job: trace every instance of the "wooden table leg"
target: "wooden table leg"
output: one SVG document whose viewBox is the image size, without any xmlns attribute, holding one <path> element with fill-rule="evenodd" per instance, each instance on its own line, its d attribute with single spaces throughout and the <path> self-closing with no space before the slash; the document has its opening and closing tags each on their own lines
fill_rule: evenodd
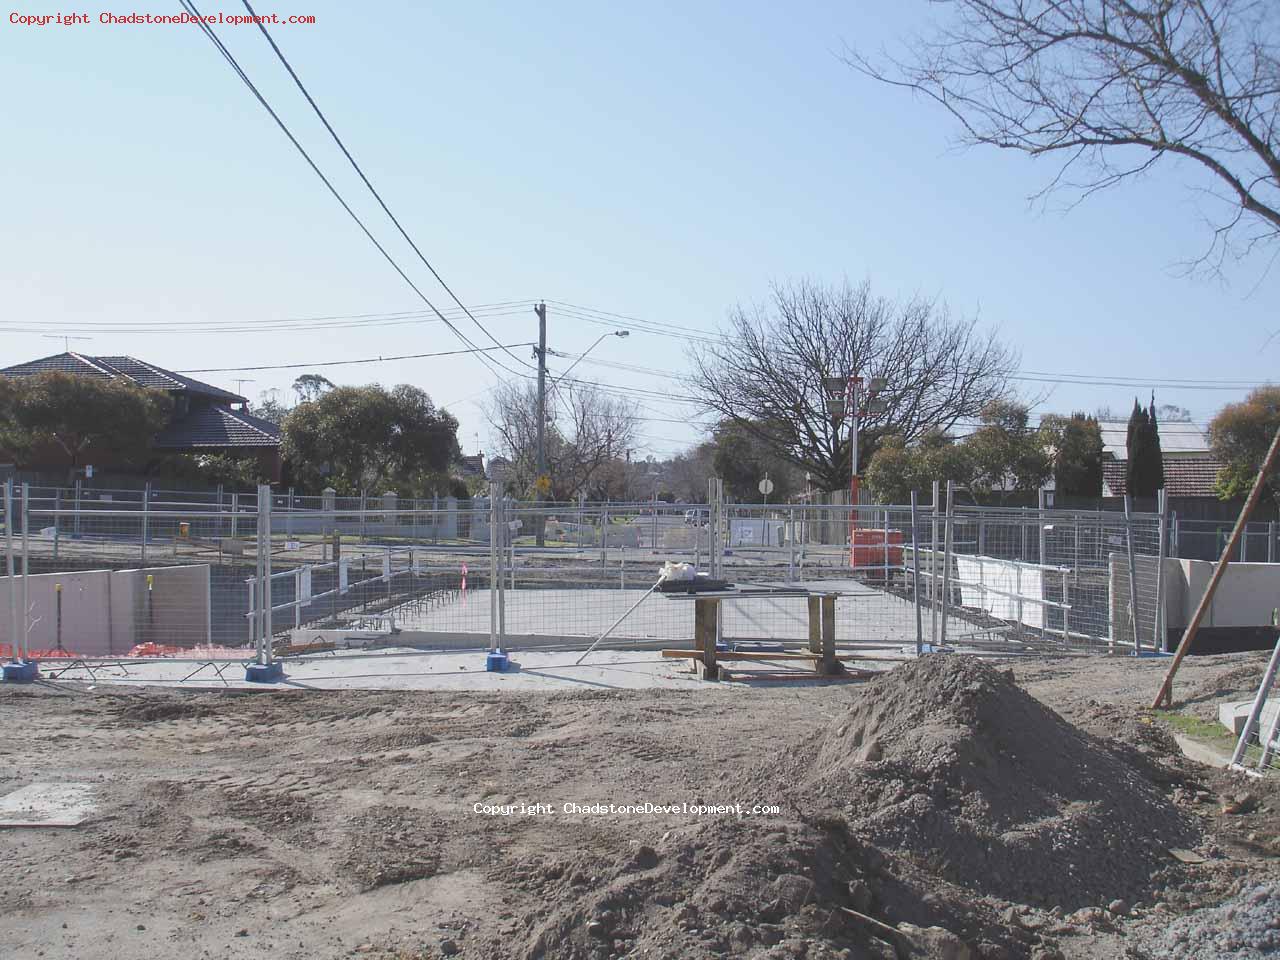
<svg viewBox="0 0 1280 960">
<path fill-rule="evenodd" d="M 719 678 L 719 672 L 716 655 L 716 626 L 718 615 L 719 599 L 698 597 L 695 601 L 695 648 L 701 651 L 702 678 L 708 680 L 715 680 Z"/>
<path fill-rule="evenodd" d="M 821 642 L 822 634 L 821 611 L 820 603 L 822 597 L 815 595 L 807 596 L 808 616 L 808 643 L 809 653 L 820 654 L 822 649 Z"/>
<path fill-rule="evenodd" d="M 815 665 L 818 672 L 824 675 L 834 675 L 843 672 L 843 665 L 836 659 L 835 640 L 835 595 L 825 595 L 821 598 L 821 658 L 815 661 Z"/>
</svg>

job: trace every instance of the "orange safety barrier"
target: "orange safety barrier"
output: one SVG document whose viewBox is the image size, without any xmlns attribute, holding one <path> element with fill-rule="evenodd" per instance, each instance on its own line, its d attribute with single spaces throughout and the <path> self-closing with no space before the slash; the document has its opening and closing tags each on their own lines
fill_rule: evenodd
<svg viewBox="0 0 1280 960">
<path fill-rule="evenodd" d="M 249 648 L 235 648 L 217 645 L 197 646 L 188 648 L 151 642 L 144 642 L 133 647 L 128 654 L 129 657 L 144 658 L 155 658 L 178 657 L 220 659 L 241 659 L 253 656 L 254 651 Z"/>
<path fill-rule="evenodd" d="M 127 657 L 171 657 L 176 656 L 184 652 L 183 648 L 171 645 L 163 645 L 152 642 L 146 642 L 135 645 L 129 652 Z"/>
<path fill-rule="evenodd" d="M 853 533 L 853 543 L 851 560 L 854 567 L 866 567 L 883 565 L 887 559 L 889 566 L 894 567 L 901 566 L 903 561 L 903 546 L 905 538 L 903 531 L 890 529 L 887 533 L 883 530 L 854 528 Z"/>
<path fill-rule="evenodd" d="M 28 653 L 28 659 L 35 660 L 58 659 L 79 659 L 82 655 L 71 651 L 55 649 L 31 649 Z M 12 646 L 8 644 L 0 644 L 0 659 L 13 659 L 15 655 Z"/>
</svg>

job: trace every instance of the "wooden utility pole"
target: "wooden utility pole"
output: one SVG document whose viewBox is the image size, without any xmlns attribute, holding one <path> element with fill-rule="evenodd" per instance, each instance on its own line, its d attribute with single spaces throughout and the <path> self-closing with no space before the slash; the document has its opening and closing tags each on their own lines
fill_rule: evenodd
<svg viewBox="0 0 1280 960">
<path fill-rule="evenodd" d="M 536 500 L 540 501 L 547 470 L 545 445 L 546 413 L 546 303 L 540 303 L 534 308 L 539 322 L 538 346 L 536 350 L 538 364 L 537 377 L 537 422 L 536 426 L 537 490 Z M 545 519 L 541 514 L 535 519 L 536 545 L 540 547 L 545 546 Z"/>
<path fill-rule="evenodd" d="M 1152 710 L 1172 705 L 1172 681 L 1183 659 L 1189 650 L 1198 629 L 1212 602 L 1214 595 L 1247 524 L 1265 487 L 1265 481 L 1272 468 L 1280 448 L 1280 428 L 1270 445 L 1248 498 L 1245 503 L 1215 568 L 1212 576 L 1190 622 L 1186 628 L 1175 655 L 1152 705 Z"/>
</svg>

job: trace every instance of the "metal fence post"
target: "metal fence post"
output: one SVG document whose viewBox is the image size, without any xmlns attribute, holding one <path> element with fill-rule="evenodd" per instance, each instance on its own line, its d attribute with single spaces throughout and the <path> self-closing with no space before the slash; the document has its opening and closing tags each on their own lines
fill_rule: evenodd
<svg viewBox="0 0 1280 960">
<path fill-rule="evenodd" d="M 257 498 L 257 540 L 259 563 L 256 603 L 257 615 L 259 621 L 257 659 L 259 664 L 267 665 L 273 662 L 273 641 L 271 529 L 271 517 L 272 499 L 269 485 L 259 484 Z"/>
<path fill-rule="evenodd" d="M 651 527 L 652 533 L 652 549 L 655 553 L 658 549 L 657 536 L 658 497 L 656 486 L 653 494 L 652 507 Z"/>
<path fill-rule="evenodd" d="M 145 563 L 147 551 L 147 547 L 149 532 L 149 507 L 151 498 L 150 493 L 150 482 L 148 481 L 144 484 L 143 497 L 143 505 L 141 535 L 140 555 L 141 561 Z"/>
<path fill-rule="evenodd" d="M 1167 651 L 1167 639 L 1165 635 L 1164 587 L 1166 550 L 1167 546 L 1166 539 L 1167 498 L 1165 488 L 1158 490 L 1158 521 L 1159 525 L 1155 601 L 1155 611 L 1153 629 L 1153 651 Z"/>
<path fill-rule="evenodd" d="M 80 534 L 81 506 L 82 486 L 82 482 L 78 477 L 75 482 L 75 493 L 73 537 L 78 538 Z"/>
<path fill-rule="evenodd" d="M 932 483 L 931 529 L 930 568 L 929 585 L 931 621 L 931 644 L 936 647 L 938 643 L 937 577 L 938 573 L 938 514 L 940 503 L 940 483 L 935 479 Z"/>
<path fill-rule="evenodd" d="M 1038 512 L 1037 516 L 1038 530 L 1038 563 L 1042 566 L 1047 565 L 1047 548 L 1046 513 L 1046 492 L 1043 487 L 1038 490 Z M 1041 619 L 1047 622 L 1047 616 Z"/>
<path fill-rule="evenodd" d="M 953 546 L 954 481 L 947 480 L 946 511 L 944 526 L 944 559 L 943 582 L 941 605 L 940 642 L 942 646 L 946 646 L 947 622 L 947 610 L 949 598 L 950 564 Z"/>
<path fill-rule="evenodd" d="M 1280 668 L 1280 640 L 1278 640 L 1265 671 L 1245 724 L 1234 750 L 1231 763 L 1235 766 L 1243 763 L 1249 742 L 1255 731 L 1261 734 L 1260 726 L 1262 714 L 1271 687 Z"/>
<path fill-rule="evenodd" d="M 29 576 L 31 555 L 29 544 L 30 513 L 29 509 L 30 495 L 29 483 L 24 482 L 21 487 L 21 522 L 22 532 L 21 547 L 23 576 L 21 588 L 22 636 L 22 646 L 24 658 L 26 654 L 30 628 Z"/>
<path fill-rule="evenodd" d="M 1275 521 L 1268 521 L 1267 563 L 1274 563 L 1274 551 L 1276 535 L 1276 526 Z"/>
<path fill-rule="evenodd" d="M 498 492 L 500 488 L 499 482 L 491 478 L 489 486 L 489 504 L 490 510 L 489 533 L 490 546 L 489 569 L 490 629 L 490 651 L 498 650 L 498 588 L 501 578 L 498 557 Z"/>
<path fill-rule="evenodd" d="M 607 544 L 609 529 L 611 523 L 611 519 L 609 505 L 609 501 L 606 500 L 602 508 L 601 531 L 601 559 L 602 569 L 607 568 Z"/>
<path fill-rule="evenodd" d="M 1131 509 L 1131 498 L 1127 493 L 1124 497 L 1124 511 L 1125 531 L 1131 622 L 1135 650 L 1134 655 L 1139 656 L 1142 650 L 1138 608 L 1138 600 L 1136 588 L 1136 564 L 1133 540 Z"/>
<path fill-rule="evenodd" d="M 61 488 L 55 488 L 54 495 L 53 537 L 52 554 L 54 560 L 58 560 L 59 550 L 60 528 L 61 496 Z"/>
<path fill-rule="evenodd" d="M 918 491 L 912 490 L 910 496 L 912 543 L 913 571 L 913 594 L 916 629 L 916 656 L 922 655 L 923 649 L 923 625 L 920 601 L 919 562 L 919 550 L 917 533 Z"/>
<path fill-rule="evenodd" d="M 500 647 L 505 646 L 505 581 L 502 568 L 509 528 L 506 517 L 506 507 L 504 485 L 500 481 L 497 501 L 498 531 L 498 559 L 499 565 L 497 586 L 498 618 L 498 634 Z"/>
<path fill-rule="evenodd" d="M 887 587 L 890 581 L 889 558 L 889 510 L 887 505 L 884 510 L 883 539 L 882 545 L 883 549 L 882 556 L 884 585 Z"/>
<path fill-rule="evenodd" d="M 23 621 L 21 612 L 17 578 L 13 535 L 15 518 L 14 513 L 13 480 L 5 480 L 4 492 L 5 544 L 9 590 L 10 614 L 11 659 L 20 663 L 24 663 L 20 643 L 21 625 Z"/>
</svg>

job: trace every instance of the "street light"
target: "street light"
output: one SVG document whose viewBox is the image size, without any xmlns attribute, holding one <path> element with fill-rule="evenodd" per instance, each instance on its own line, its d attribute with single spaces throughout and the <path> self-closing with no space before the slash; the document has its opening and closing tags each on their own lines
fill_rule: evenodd
<svg viewBox="0 0 1280 960">
<path fill-rule="evenodd" d="M 884 377 L 863 378 L 859 376 L 846 377 L 824 377 L 822 382 L 827 396 L 826 403 L 828 411 L 837 423 L 848 411 L 850 415 L 851 471 L 851 529 L 856 527 L 856 510 L 859 492 L 859 433 L 861 414 L 881 414 L 886 408 L 886 402 L 876 396 L 888 384 Z M 866 382 L 865 402 L 861 401 L 859 387 Z"/>
<path fill-rule="evenodd" d="M 615 336 L 621 338 L 625 338 L 629 336 L 629 330 L 622 329 L 601 335 L 587 350 L 580 354 L 574 362 L 561 374 L 553 380 L 551 385 L 553 386 L 561 380 L 565 378 L 571 370 L 589 354 L 593 349 L 610 336 Z"/>
</svg>

